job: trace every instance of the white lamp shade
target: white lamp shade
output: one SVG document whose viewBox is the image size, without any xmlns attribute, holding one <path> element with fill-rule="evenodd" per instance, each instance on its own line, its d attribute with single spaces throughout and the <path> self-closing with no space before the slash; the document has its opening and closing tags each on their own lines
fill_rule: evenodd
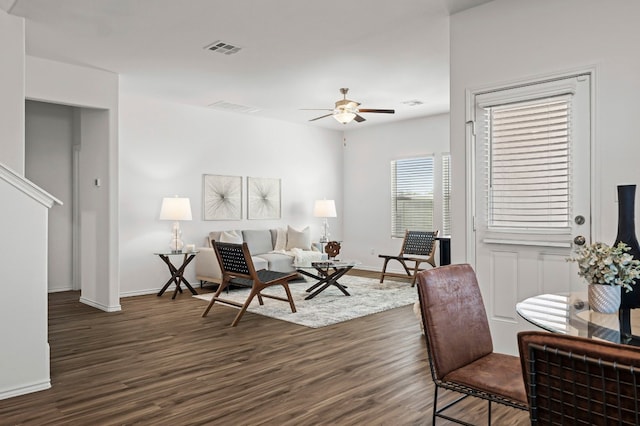
<svg viewBox="0 0 640 426">
<path fill-rule="evenodd" d="M 325 218 L 330 217 L 335 217 L 337 216 L 335 204 L 334 200 L 316 200 L 314 208 L 314 217 L 323 217 Z"/>
<path fill-rule="evenodd" d="M 192 220 L 192 215 L 190 203 L 190 199 L 181 197 L 165 197 L 163 200 L 159 220 L 187 221 Z"/>
</svg>

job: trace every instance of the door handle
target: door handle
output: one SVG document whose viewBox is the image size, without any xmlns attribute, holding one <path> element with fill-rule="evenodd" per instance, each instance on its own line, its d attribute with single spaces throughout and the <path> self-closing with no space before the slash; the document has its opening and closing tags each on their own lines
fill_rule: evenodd
<svg viewBox="0 0 640 426">
<path fill-rule="evenodd" d="M 579 235 L 573 239 L 574 244 L 578 246 L 583 246 L 586 242 L 585 236 Z"/>
</svg>

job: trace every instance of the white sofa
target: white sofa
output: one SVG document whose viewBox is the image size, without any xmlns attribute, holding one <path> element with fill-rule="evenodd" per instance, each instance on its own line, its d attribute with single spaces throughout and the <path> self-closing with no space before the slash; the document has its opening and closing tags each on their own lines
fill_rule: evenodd
<svg viewBox="0 0 640 426">
<path fill-rule="evenodd" d="M 220 283 L 222 278 L 220 268 L 212 246 L 212 241 L 217 241 L 237 243 L 246 242 L 250 252 L 256 270 L 264 269 L 282 272 L 290 272 L 295 270 L 294 263 L 296 258 L 294 253 L 307 252 L 314 252 L 318 259 L 324 258 L 316 246 L 311 243 L 308 227 L 301 231 L 289 227 L 285 229 L 240 230 L 228 231 L 211 231 L 207 239 L 209 247 L 199 247 L 195 261 L 196 265 L 196 278 L 202 282 Z"/>
</svg>

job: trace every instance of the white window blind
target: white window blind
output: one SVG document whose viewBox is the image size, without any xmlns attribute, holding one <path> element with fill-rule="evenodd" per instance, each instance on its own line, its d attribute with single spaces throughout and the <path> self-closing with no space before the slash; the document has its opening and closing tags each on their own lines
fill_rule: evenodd
<svg viewBox="0 0 640 426">
<path fill-rule="evenodd" d="M 429 231 L 433 229 L 434 181 L 434 156 L 397 160 L 391 161 L 391 193 L 392 215 L 392 237 L 403 237 L 406 229 L 422 231 Z"/>
<path fill-rule="evenodd" d="M 442 236 L 451 236 L 451 180 L 450 157 L 449 153 L 442 156 L 442 195 L 443 199 L 442 206 Z"/>
<path fill-rule="evenodd" d="M 570 96 L 564 95 L 538 100 L 491 107 L 486 109 L 488 126 L 486 140 L 489 145 L 488 152 L 489 227 L 518 229 L 555 229 L 568 227 L 570 218 Z"/>
</svg>

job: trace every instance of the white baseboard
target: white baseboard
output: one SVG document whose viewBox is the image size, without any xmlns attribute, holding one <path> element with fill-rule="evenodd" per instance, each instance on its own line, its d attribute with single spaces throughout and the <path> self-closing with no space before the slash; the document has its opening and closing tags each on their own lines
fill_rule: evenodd
<svg viewBox="0 0 640 426">
<path fill-rule="evenodd" d="M 83 297 L 81 297 L 79 301 L 87 305 L 101 310 L 107 312 L 114 312 L 121 311 L 121 306 L 120 304 L 112 306 L 108 306 L 88 299 Z"/>
<path fill-rule="evenodd" d="M 374 267 L 363 265 L 357 265 L 353 268 L 367 271 L 376 272 L 381 272 L 381 267 Z"/>
<path fill-rule="evenodd" d="M 374 267 L 364 266 L 358 265 L 353 269 L 358 269 L 368 271 L 381 273 L 382 270 L 382 266 Z M 387 271 L 387 272 L 394 273 L 403 274 L 406 272 L 402 269 L 397 267 L 393 267 L 389 265 L 388 264 Z M 397 265 L 399 263 L 395 262 L 393 262 Z"/>
<path fill-rule="evenodd" d="M 34 383 L 3 391 L 0 392 L 0 400 L 14 397 L 30 393 L 46 390 L 51 388 L 51 380 L 45 380 L 45 381 Z"/>
<path fill-rule="evenodd" d="M 67 291 L 73 291 L 73 288 L 70 286 L 66 287 L 50 288 L 48 288 L 48 293 L 62 292 Z"/>
<path fill-rule="evenodd" d="M 160 288 L 153 288 L 122 292 L 120 293 L 120 297 L 129 297 L 146 295 L 153 294 L 157 294 L 161 290 L 161 286 Z M 171 296 L 175 289 L 175 284 L 171 284 L 164 292 L 163 297 L 167 295 Z M 181 285 L 182 291 L 191 294 L 186 286 Z M 200 284 L 191 283 L 192 287 L 197 290 Z"/>
<path fill-rule="evenodd" d="M 153 289 L 146 289 L 138 290 L 123 292 L 120 293 L 120 297 L 128 297 L 139 296 L 143 295 L 156 294 L 159 292 L 161 288 L 157 288 Z M 174 288 L 175 288 L 175 285 L 171 285 L 165 292 L 165 294 L 168 293 L 172 293 Z"/>
</svg>

